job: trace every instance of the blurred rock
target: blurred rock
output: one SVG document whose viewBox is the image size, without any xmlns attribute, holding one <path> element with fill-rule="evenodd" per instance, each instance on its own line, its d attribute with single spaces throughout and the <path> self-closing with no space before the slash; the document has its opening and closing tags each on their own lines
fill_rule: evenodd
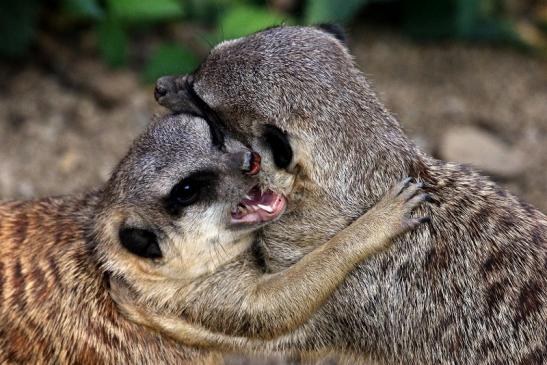
<svg viewBox="0 0 547 365">
<path fill-rule="evenodd" d="M 444 134 L 440 142 L 439 151 L 442 158 L 446 160 L 469 164 L 489 174 L 507 178 L 516 176 L 523 172 L 525 168 L 525 157 L 523 153 L 515 148 L 507 145 L 496 136 L 480 129 L 473 127 L 458 127 L 447 130 Z"/>
<path fill-rule="evenodd" d="M 62 173 L 73 173 L 78 166 L 79 161 L 80 163 L 81 158 L 79 154 L 76 150 L 69 150 L 63 154 L 58 162 L 59 168 Z"/>
<path fill-rule="evenodd" d="M 124 82 L 114 75 L 120 74 L 98 66 L 91 60 L 82 61 L 79 67 L 68 68 L 66 73 L 48 73 L 33 65 L 22 67 L 12 76 L 4 80 L 5 97 L 0 98 L 0 185 L 0 200 L 63 194 L 80 191 L 95 187 L 107 179 L 112 169 L 126 150 L 134 136 L 149 122 L 151 114 L 149 105 L 155 104 L 151 90 L 132 83 L 136 76 L 122 77 L 130 82 Z M 118 102 L 106 104 L 99 99 L 99 94 L 105 95 L 117 85 L 116 95 Z M 81 74 L 80 78 L 85 78 L 88 86 L 84 86 L 80 81 L 69 82 L 67 73 L 83 72 L 87 74 Z"/>
<path fill-rule="evenodd" d="M 525 165 L 519 173 L 509 179 L 505 178 L 510 169 L 509 162 L 503 168 L 500 176 L 487 172 L 500 184 L 547 213 L 547 109 L 547 64 L 544 59 L 517 52 L 513 49 L 487 46 L 483 44 L 431 43 L 416 43 L 396 34 L 357 24 L 350 32 L 352 48 L 358 62 L 390 110 L 394 112 L 404 128 L 422 148 L 438 156 L 449 128 L 463 128 L 471 126 L 488 131 L 495 131 L 493 137 L 505 150 L 518 151 L 524 155 Z"/>
</svg>

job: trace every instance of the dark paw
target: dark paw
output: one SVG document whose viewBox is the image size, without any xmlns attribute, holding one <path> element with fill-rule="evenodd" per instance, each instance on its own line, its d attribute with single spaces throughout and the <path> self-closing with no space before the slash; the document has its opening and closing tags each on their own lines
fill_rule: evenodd
<svg viewBox="0 0 547 365">
<path fill-rule="evenodd" d="M 393 188 L 392 193 L 395 197 L 395 200 L 401 202 L 398 204 L 402 204 L 404 217 L 405 217 L 405 222 L 404 226 L 408 228 L 412 228 L 418 225 L 431 222 L 431 218 L 429 216 L 412 218 L 410 216 L 413 211 L 424 203 L 430 203 L 435 200 L 428 194 L 423 192 L 424 184 L 411 177 L 407 177 L 400 182 Z"/>
</svg>

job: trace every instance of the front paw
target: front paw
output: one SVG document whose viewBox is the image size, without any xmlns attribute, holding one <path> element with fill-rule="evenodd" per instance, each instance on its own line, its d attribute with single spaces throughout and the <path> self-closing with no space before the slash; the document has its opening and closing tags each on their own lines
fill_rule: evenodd
<svg viewBox="0 0 547 365">
<path fill-rule="evenodd" d="M 411 213 L 418 207 L 424 203 L 433 201 L 427 193 L 423 193 L 423 183 L 417 182 L 414 178 L 408 177 L 401 181 L 388 191 L 377 205 L 373 208 L 379 216 L 383 216 L 386 226 L 386 230 L 389 236 L 395 236 L 415 228 L 424 223 L 430 222 L 429 216 L 415 217 L 411 217 Z"/>
</svg>

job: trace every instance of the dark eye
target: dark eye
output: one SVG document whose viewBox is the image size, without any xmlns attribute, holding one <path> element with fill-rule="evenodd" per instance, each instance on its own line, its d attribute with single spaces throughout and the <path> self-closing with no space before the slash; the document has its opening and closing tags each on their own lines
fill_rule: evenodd
<svg viewBox="0 0 547 365">
<path fill-rule="evenodd" d="M 204 196 L 213 194 L 213 185 L 217 178 L 216 173 L 208 171 L 200 171 L 182 180 L 174 186 L 169 194 L 165 199 L 166 207 L 169 213 L 173 215 L 178 215 L 182 208 L 189 206 L 196 203 Z"/>
<path fill-rule="evenodd" d="M 272 125 L 267 125 L 265 128 L 263 137 L 264 137 L 265 142 L 271 150 L 275 163 L 278 168 L 283 169 L 287 168 L 290 164 L 293 158 L 293 152 L 286 133 L 276 127 Z"/>
<path fill-rule="evenodd" d="M 185 179 L 173 187 L 173 188 L 170 194 L 170 197 L 173 202 L 181 206 L 186 206 L 190 205 L 194 203 L 198 200 L 199 196 L 200 188 L 196 182 L 197 181 Z"/>
</svg>

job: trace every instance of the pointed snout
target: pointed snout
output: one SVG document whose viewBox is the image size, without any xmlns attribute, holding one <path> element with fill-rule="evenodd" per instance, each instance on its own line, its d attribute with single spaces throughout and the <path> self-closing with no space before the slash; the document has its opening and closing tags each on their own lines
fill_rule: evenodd
<svg viewBox="0 0 547 365">
<path fill-rule="evenodd" d="M 177 76 L 164 76 L 159 78 L 156 82 L 154 92 L 154 96 L 156 101 L 160 102 L 161 98 L 165 97 L 169 93 L 173 93 L 177 91 L 175 90 L 176 84 L 176 80 Z"/>
</svg>

